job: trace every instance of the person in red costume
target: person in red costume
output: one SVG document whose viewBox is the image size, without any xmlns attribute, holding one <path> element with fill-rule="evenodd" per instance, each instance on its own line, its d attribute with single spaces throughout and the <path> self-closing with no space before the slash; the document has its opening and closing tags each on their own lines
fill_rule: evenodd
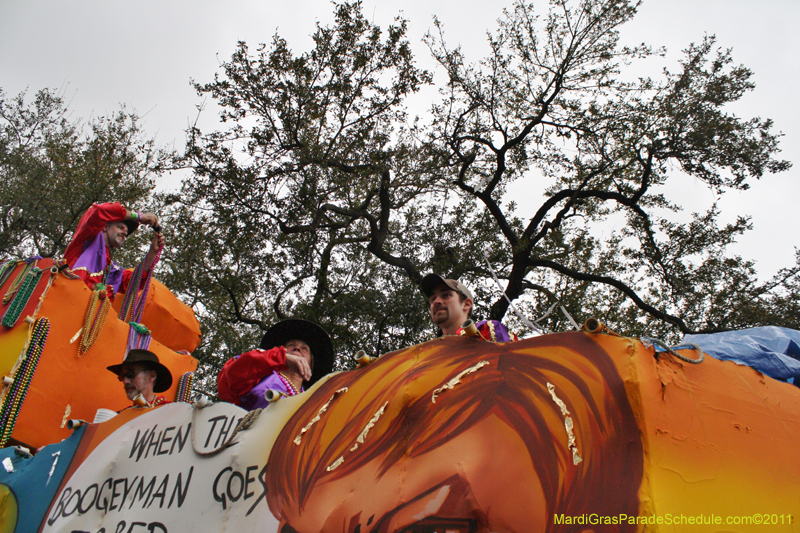
<svg viewBox="0 0 800 533">
<path fill-rule="evenodd" d="M 109 294 L 112 299 L 114 294 L 126 291 L 132 274 L 132 270 L 125 270 L 114 262 L 111 257 L 111 250 L 122 246 L 127 238 L 137 229 L 140 223 L 153 227 L 156 231 L 145 259 L 143 280 L 152 266 L 155 259 L 164 242 L 158 226 L 158 217 L 152 213 L 142 213 L 126 209 L 119 203 L 92 204 L 82 217 L 64 255 L 66 262 L 75 274 L 82 278 L 90 289 L 94 289 L 101 282 L 110 288 Z"/>
<path fill-rule="evenodd" d="M 292 396 L 304 391 L 303 385 L 304 381 L 309 387 L 322 377 L 331 372 L 333 364 L 333 349 L 331 340 L 326 331 L 316 324 L 305 320 L 289 319 L 277 323 L 268 330 L 261 341 L 260 348 L 249 351 L 227 361 L 218 375 L 218 395 L 221 400 L 233 403 L 250 411 L 268 406 L 269 402 L 264 396 L 269 389 L 285 396 Z"/>
</svg>

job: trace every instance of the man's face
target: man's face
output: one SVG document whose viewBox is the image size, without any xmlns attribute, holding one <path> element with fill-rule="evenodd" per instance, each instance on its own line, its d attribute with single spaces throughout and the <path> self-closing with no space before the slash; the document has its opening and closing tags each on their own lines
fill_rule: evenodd
<svg viewBox="0 0 800 533">
<path fill-rule="evenodd" d="M 294 339 L 286 342 L 284 346 L 287 352 L 296 355 L 303 357 L 310 365 L 311 357 L 312 357 L 311 350 L 308 344 L 301 340 Z"/>
<path fill-rule="evenodd" d="M 127 398 L 132 401 L 140 393 L 147 399 L 151 398 L 153 394 L 153 386 L 155 381 L 156 373 L 154 370 L 149 370 L 142 365 L 135 364 L 123 365 L 118 375 L 118 379 L 123 382 Z"/>
<path fill-rule="evenodd" d="M 108 223 L 104 229 L 103 232 L 106 244 L 109 248 L 118 248 L 122 246 L 127 236 L 127 225 L 120 221 Z"/>
<path fill-rule="evenodd" d="M 429 299 L 430 306 L 429 310 L 433 322 L 443 330 L 447 334 L 451 334 L 447 331 L 454 327 L 460 327 L 467 318 L 472 305 L 472 300 L 465 298 L 463 302 L 460 299 L 459 294 L 443 284 L 434 288 Z"/>
</svg>

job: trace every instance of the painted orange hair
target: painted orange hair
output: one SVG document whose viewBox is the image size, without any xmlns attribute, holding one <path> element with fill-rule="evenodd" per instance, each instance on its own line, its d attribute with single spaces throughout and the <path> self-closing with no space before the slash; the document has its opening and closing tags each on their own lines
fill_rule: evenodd
<svg viewBox="0 0 800 533">
<path fill-rule="evenodd" d="M 544 491 L 548 516 L 559 514 L 574 516 L 590 513 L 636 516 L 639 510 L 638 490 L 642 481 L 643 453 L 641 438 L 623 383 L 609 355 L 585 333 L 564 333 L 504 344 L 489 343 L 462 337 L 447 337 L 385 355 L 367 367 L 333 376 L 314 392 L 285 425 L 271 451 L 267 473 L 267 497 L 270 508 L 277 518 L 288 516 L 287 509 L 302 509 L 316 485 L 342 478 L 375 459 L 381 459 L 379 477 L 404 457 L 413 458 L 428 453 L 494 414 L 520 435 Z M 564 403 L 574 424 L 577 450 L 583 460 L 573 465 L 573 451 L 568 447 L 565 417 L 553 394 Z M 384 405 L 385 409 L 355 453 L 351 451 L 355 441 Z M 449 380 L 484 361 L 489 362 L 462 377 L 460 383 L 431 397 Z M 629 531 L 637 528 L 626 525 L 594 525 L 594 531 Z M 548 521 L 548 531 L 570 530 L 576 526 Z M 308 425 L 330 399 L 329 405 L 318 422 Z M 526 487 L 516 487 L 524 496 Z M 293 443 L 300 434 L 300 445 Z"/>
</svg>

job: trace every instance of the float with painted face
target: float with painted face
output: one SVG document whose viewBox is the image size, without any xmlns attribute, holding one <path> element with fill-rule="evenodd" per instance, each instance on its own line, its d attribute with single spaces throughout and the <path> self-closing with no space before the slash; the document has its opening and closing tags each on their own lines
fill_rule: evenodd
<svg viewBox="0 0 800 533">
<path fill-rule="evenodd" d="M 446 337 L 385 355 L 362 368 L 325 377 L 306 394 L 280 399 L 256 416 L 227 403 L 203 407 L 177 403 L 149 410 L 128 410 L 106 422 L 84 426 L 67 439 L 26 460 L 5 449 L 2 464 L 10 463 L 15 472 L 0 471 L 6 492 L 1 523 L 9 531 L 78 531 L 105 532 L 230 531 L 392 533 L 570 531 L 695 531 L 699 522 L 705 530 L 761 531 L 764 523 L 782 525 L 782 531 L 798 531 L 800 468 L 793 449 L 800 433 L 800 392 L 795 386 L 768 378 L 750 368 L 709 358 L 694 366 L 632 339 L 608 333 L 570 332 L 499 345 L 465 337 Z"/>
<path fill-rule="evenodd" d="M 261 412 L 250 413 L 225 402 L 203 407 L 180 402 L 153 408 L 126 409 L 108 421 L 63 427 L 69 419 L 91 419 L 97 406 L 120 410 L 127 404 L 119 383 L 104 367 L 118 363 L 131 340 L 141 340 L 130 324 L 109 314 L 88 352 L 81 355 L 78 343 L 87 317 L 88 288 L 55 268 L 24 288 L 26 264 L 18 263 L 0 281 L 3 295 L 22 276 L 18 291 L 29 291 L 15 321 L 0 332 L 0 352 L 10 378 L 2 393 L 4 436 L 42 449 L 33 458 L 13 446 L 0 450 L 0 532 L 149 532 L 204 531 L 458 533 L 553 531 L 674 531 L 693 530 L 761 531 L 765 524 L 782 526 L 781 531 L 800 531 L 800 463 L 793 455 L 800 432 L 800 389 L 739 365 L 710 358 L 694 365 L 642 343 L 591 327 L 592 331 L 551 334 L 514 343 L 492 343 L 466 337 L 446 337 L 385 355 L 354 370 L 324 377 L 307 393 L 278 400 Z M 153 323 L 150 349 L 173 368 L 193 369 L 194 359 L 176 354 L 174 343 L 191 342 L 190 326 L 170 326 L 183 311 L 156 285 L 142 321 Z M 177 379 L 168 399 L 183 400 Z"/>
</svg>

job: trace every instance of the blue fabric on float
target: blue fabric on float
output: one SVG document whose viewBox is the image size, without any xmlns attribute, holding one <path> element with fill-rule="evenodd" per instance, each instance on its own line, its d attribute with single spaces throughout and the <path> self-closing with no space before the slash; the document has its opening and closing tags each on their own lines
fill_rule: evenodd
<svg viewBox="0 0 800 533">
<path fill-rule="evenodd" d="M 46 446 L 31 458 L 19 455 L 13 447 L 0 449 L 0 462 L 8 458 L 13 466 L 13 471 L 9 472 L 4 466 L 0 464 L 0 483 L 8 486 L 17 501 L 18 507 L 18 522 L 14 531 L 18 533 L 33 533 L 37 532 L 69 466 L 86 427 L 85 425 L 73 432 L 71 436 L 58 443 Z"/>
<path fill-rule="evenodd" d="M 728 360 L 749 366 L 773 378 L 794 383 L 796 378 L 800 377 L 800 331 L 774 326 L 766 326 L 734 331 L 710 334 L 688 335 L 684 337 L 683 342 L 697 344 L 708 354 L 720 360 Z"/>
</svg>

